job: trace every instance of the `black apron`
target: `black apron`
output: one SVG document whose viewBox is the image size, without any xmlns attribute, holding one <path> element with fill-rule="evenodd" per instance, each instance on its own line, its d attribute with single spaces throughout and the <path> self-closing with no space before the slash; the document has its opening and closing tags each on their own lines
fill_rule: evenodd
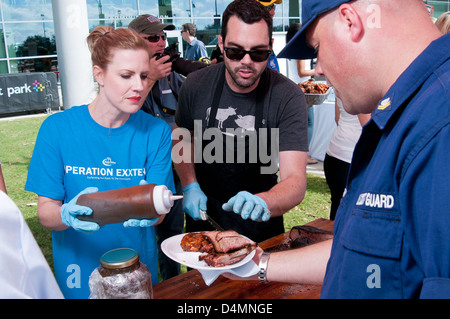
<svg viewBox="0 0 450 319">
<path fill-rule="evenodd" d="M 209 164 L 204 162 L 196 164 L 196 176 L 202 190 L 208 198 L 208 214 L 220 224 L 224 229 L 233 229 L 257 242 L 259 242 L 284 232 L 283 217 L 272 218 L 267 222 L 255 222 L 251 220 L 244 220 L 240 215 L 222 210 L 221 206 L 240 191 L 247 191 L 254 194 L 267 191 L 277 184 L 277 174 L 261 174 L 261 166 L 265 166 L 260 160 L 258 155 L 256 163 L 249 163 L 248 159 L 249 145 L 246 141 L 246 163 L 238 163 L 234 160 L 230 163 L 218 163 L 214 162 Z M 256 133 L 267 124 L 267 120 L 264 120 L 264 97 L 269 88 L 266 79 L 266 71 L 262 75 L 256 91 L 255 128 Z M 222 73 L 217 84 L 210 112 L 207 128 L 214 128 L 219 104 L 225 80 L 225 72 Z M 205 230 L 210 230 L 211 226 L 206 222 L 193 220 L 190 216 L 186 215 L 186 228 L 187 232 Z M 235 157 L 237 152 L 237 143 L 236 137 L 233 144 Z M 223 142 L 223 155 L 227 152 L 224 137 Z M 202 150 L 210 141 L 203 141 Z M 268 132 L 269 139 L 267 145 L 270 145 L 270 132 Z M 257 134 L 257 145 L 259 145 L 259 134 Z"/>
</svg>

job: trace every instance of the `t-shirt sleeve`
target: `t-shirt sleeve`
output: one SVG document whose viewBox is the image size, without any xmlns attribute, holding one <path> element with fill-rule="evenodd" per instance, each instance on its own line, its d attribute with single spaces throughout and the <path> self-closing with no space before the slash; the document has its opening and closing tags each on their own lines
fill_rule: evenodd
<svg viewBox="0 0 450 319">
<path fill-rule="evenodd" d="M 190 104 L 191 96 L 194 92 L 195 89 L 193 88 L 191 79 L 193 77 L 188 77 L 183 84 L 180 89 L 178 101 L 178 105 L 175 117 L 175 122 L 178 127 L 185 128 L 189 130 L 194 130 L 194 120 L 192 116 L 192 113 L 190 109 Z"/>
<path fill-rule="evenodd" d="M 273 96 L 274 101 L 280 100 L 279 104 L 277 117 L 278 121 L 276 125 L 279 129 L 279 151 L 308 151 L 308 141 L 307 124 L 308 118 L 305 98 L 300 88 L 291 81 L 286 79 L 277 85 L 280 87 L 273 91 L 277 93 Z"/>
<path fill-rule="evenodd" d="M 33 192 L 39 195 L 51 198 L 57 200 L 63 200 L 65 195 L 64 184 L 64 170 L 62 161 L 61 150 L 58 139 L 59 134 L 57 126 L 57 120 L 55 114 L 46 119 L 41 126 L 39 130 L 29 167 L 25 190 Z"/>
<path fill-rule="evenodd" d="M 159 185 L 164 185 L 174 193 L 175 193 L 175 188 L 173 176 L 172 161 L 171 156 L 172 146 L 171 131 L 169 125 L 163 122 L 164 123 L 160 123 L 160 134 L 153 134 L 156 136 L 160 136 L 158 143 L 157 151 L 155 155 L 150 162 L 147 163 L 147 182 L 152 183 Z M 149 144 L 150 151 L 156 148 L 153 142 Z"/>
</svg>

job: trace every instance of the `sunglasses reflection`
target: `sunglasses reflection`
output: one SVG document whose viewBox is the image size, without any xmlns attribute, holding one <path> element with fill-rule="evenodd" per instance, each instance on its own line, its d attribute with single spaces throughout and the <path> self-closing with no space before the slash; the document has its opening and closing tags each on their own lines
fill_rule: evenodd
<svg viewBox="0 0 450 319">
<path fill-rule="evenodd" d="M 151 35 L 145 38 L 147 41 L 155 43 L 156 42 L 160 41 L 160 39 L 164 41 L 167 39 L 167 35 L 168 34 L 165 33 L 161 34 Z"/>
</svg>

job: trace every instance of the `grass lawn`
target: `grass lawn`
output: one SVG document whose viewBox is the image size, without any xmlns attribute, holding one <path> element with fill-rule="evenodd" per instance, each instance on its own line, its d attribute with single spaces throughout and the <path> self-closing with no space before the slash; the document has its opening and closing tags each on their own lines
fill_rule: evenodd
<svg viewBox="0 0 450 319">
<path fill-rule="evenodd" d="M 32 155 L 35 141 L 39 128 L 46 116 L 37 116 L 33 117 L 15 118 L 4 119 L 0 120 L 0 159 L 2 163 L 2 169 L 7 189 L 9 195 L 20 209 L 43 253 L 50 265 L 53 266 L 51 243 L 51 231 L 42 227 L 37 217 L 36 211 L 37 207 L 37 195 L 24 190 L 29 163 Z M 302 225 L 318 218 L 328 218 L 330 207 L 330 195 L 329 190 L 324 178 L 312 174 L 308 174 L 308 185 L 305 197 L 302 203 L 285 215 L 285 231 L 290 230 L 293 226 Z"/>
</svg>

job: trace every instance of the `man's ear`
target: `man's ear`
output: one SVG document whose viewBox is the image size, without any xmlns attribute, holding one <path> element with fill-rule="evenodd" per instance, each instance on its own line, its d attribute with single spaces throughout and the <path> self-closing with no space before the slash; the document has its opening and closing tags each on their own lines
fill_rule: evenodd
<svg viewBox="0 0 450 319">
<path fill-rule="evenodd" d="M 355 8 L 350 4 L 346 3 L 341 5 L 338 9 L 338 14 L 340 22 L 344 24 L 350 36 L 350 39 L 354 42 L 359 42 L 362 38 L 364 34 L 364 26 L 361 17 Z"/>
<path fill-rule="evenodd" d="M 223 55 L 224 50 L 223 49 L 224 44 L 223 43 L 223 39 L 221 35 L 218 35 L 218 45 Z"/>
<path fill-rule="evenodd" d="M 103 78 L 104 74 L 103 69 L 101 69 L 98 65 L 94 65 L 93 68 L 93 74 L 95 79 L 100 86 L 103 86 Z"/>
</svg>

